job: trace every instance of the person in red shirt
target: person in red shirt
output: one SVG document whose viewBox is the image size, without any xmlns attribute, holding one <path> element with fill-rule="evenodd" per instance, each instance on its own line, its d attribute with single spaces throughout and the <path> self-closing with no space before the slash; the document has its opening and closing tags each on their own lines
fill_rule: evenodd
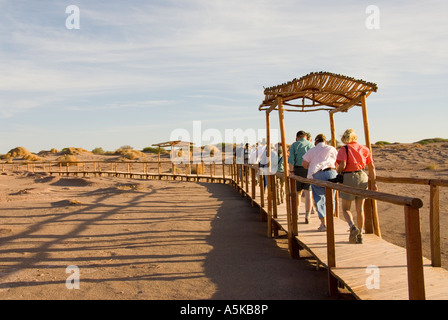
<svg viewBox="0 0 448 320">
<path fill-rule="evenodd" d="M 369 166 L 375 176 L 375 168 L 370 150 L 365 146 L 358 143 L 356 132 L 352 129 L 347 129 L 340 140 L 345 144 L 339 151 L 336 160 L 338 166 L 337 171 L 339 174 L 343 174 L 343 184 L 348 186 L 368 189 L 368 176 L 364 170 L 365 166 Z M 362 243 L 362 231 L 364 224 L 364 200 L 366 199 L 351 194 L 340 192 L 340 195 L 343 214 L 350 227 L 349 243 Z M 355 225 L 351 211 L 351 206 L 353 199 L 355 201 L 357 216 L 357 225 Z M 375 183 L 371 188 L 376 191 L 378 190 Z"/>
</svg>

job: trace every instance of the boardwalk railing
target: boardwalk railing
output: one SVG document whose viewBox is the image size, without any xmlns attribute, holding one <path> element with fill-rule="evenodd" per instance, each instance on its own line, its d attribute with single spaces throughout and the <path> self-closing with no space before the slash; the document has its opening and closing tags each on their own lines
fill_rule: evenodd
<svg viewBox="0 0 448 320">
<path fill-rule="evenodd" d="M 296 257 L 297 245 L 294 240 L 299 234 L 298 225 L 298 216 L 296 200 L 296 181 L 313 184 L 325 188 L 326 192 L 327 242 L 327 256 L 329 273 L 336 265 L 334 222 L 335 211 L 333 203 L 334 195 L 333 190 L 340 191 L 369 199 L 386 202 L 402 206 L 405 219 L 405 225 L 408 281 L 409 299 L 425 299 L 425 289 L 420 218 L 420 209 L 423 205 L 422 199 L 402 196 L 350 187 L 339 184 L 294 176 L 290 176 L 286 183 L 290 183 L 290 194 L 286 196 L 286 201 L 290 201 L 289 212 L 287 212 L 288 236 L 290 253 L 292 257 Z M 377 177 L 378 182 L 394 182 L 427 184 L 431 186 L 431 241 L 432 265 L 440 268 L 440 252 L 439 207 L 438 203 L 439 193 L 438 186 L 448 186 L 448 180 L 434 180 L 395 178 L 385 178 Z M 261 202 L 259 207 L 267 213 L 268 227 L 268 235 L 277 231 L 272 221 L 277 218 L 277 191 L 278 185 L 276 177 L 284 177 L 282 173 L 268 176 L 267 211 L 264 196 L 263 183 L 259 183 Z M 256 186 L 255 176 L 262 173 L 257 166 L 244 164 L 246 165 L 237 165 L 238 172 L 242 172 L 236 184 L 253 200 L 256 196 Z M 336 279 L 330 279 L 330 292 L 334 292 L 338 289 Z M 261 174 L 259 181 L 262 181 Z"/>
<path fill-rule="evenodd" d="M 68 175 L 76 175 L 103 174 L 129 177 L 154 178 L 170 177 L 198 181 L 202 179 L 213 182 L 217 181 L 231 184 L 244 195 L 249 197 L 254 205 L 258 190 L 259 203 L 262 219 L 268 221 L 268 236 L 277 235 L 278 231 L 275 221 L 279 204 L 277 203 L 278 179 L 285 178 L 281 172 L 267 176 L 267 191 L 264 187 L 263 180 L 263 172 L 257 165 L 216 163 L 212 162 L 188 163 L 176 166 L 170 161 L 111 162 L 107 161 L 80 161 L 71 163 L 51 162 L 27 162 L 0 163 L 0 170 L 24 170 L 32 172 L 47 172 L 51 174 Z M 294 239 L 299 235 L 295 185 L 297 181 L 313 184 L 325 188 L 326 193 L 326 211 L 327 226 L 326 239 L 330 294 L 337 291 L 337 280 L 331 274 L 331 269 L 336 267 L 337 260 L 335 246 L 334 218 L 335 212 L 333 203 L 334 199 L 334 190 L 340 191 L 369 199 L 391 203 L 402 206 L 404 211 L 405 223 L 409 299 L 425 299 L 425 292 L 420 217 L 419 209 L 424 205 L 420 199 L 349 187 L 339 184 L 294 176 L 290 176 L 288 180 L 283 183 L 290 183 L 290 194 L 286 194 L 286 200 L 290 209 L 287 213 L 288 237 L 289 248 L 291 256 L 295 257 L 299 250 L 299 245 Z M 438 200 L 439 196 L 439 186 L 448 186 L 448 180 L 434 180 L 399 178 L 385 178 L 377 177 L 377 182 L 404 183 L 416 183 L 429 185 L 431 194 L 431 228 L 432 262 L 433 266 L 440 267 L 440 241 Z"/>
<path fill-rule="evenodd" d="M 429 215 L 430 219 L 430 234 L 431 256 L 432 267 L 441 267 L 441 259 L 440 236 L 440 217 L 439 194 L 440 187 L 448 187 L 448 180 L 436 179 L 410 178 L 402 177 L 377 177 L 377 182 L 389 183 L 408 184 L 428 185 L 430 195 L 429 199 L 430 211 Z"/>
</svg>

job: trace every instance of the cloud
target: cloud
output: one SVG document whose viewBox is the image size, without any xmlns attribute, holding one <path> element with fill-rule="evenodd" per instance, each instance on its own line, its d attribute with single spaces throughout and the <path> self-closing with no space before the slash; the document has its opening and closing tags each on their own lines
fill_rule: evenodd
<svg viewBox="0 0 448 320">
<path fill-rule="evenodd" d="M 2 2 L 0 14 L 0 93 L 0 116 L 14 119 L 15 115 L 50 107 L 69 112 L 113 110 L 110 126 L 121 125 L 121 110 L 132 111 L 145 116 L 152 112 L 148 122 L 157 125 L 166 112 L 189 121 L 202 116 L 206 119 L 228 121 L 234 114 L 240 116 L 251 126 L 250 111 L 258 117 L 258 106 L 263 98 L 263 88 L 282 83 L 315 71 L 335 72 L 377 83 L 380 91 L 374 95 L 378 105 L 406 98 L 409 104 L 416 97 L 423 97 L 423 86 L 434 87 L 446 82 L 448 46 L 448 22 L 445 16 L 447 5 L 445 1 L 397 1 L 392 3 L 381 0 L 374 3 L 380 8 L 381 26 L 379 30 L 368 30 L 365 25 L 367 1 L 325 1 L 311 2 L 259 0 L 236 1 L 232 0 L 141 1 L 135 0 L 125 2 L 116 0 L 106 2 L 76 1 L 80 9 L 81 30 L 69 30 L 65 28 L 65 8 L 68 4 L 48 0 L 39 2 L 27 1 Z M 171 123 L 165 123 L 167 131 Z"/>
</svg>

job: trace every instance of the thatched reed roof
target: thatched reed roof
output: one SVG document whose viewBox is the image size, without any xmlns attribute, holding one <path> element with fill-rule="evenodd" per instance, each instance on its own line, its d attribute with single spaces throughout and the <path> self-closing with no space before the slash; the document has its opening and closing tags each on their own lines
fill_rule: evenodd
<svg viewBox="0 0 448 320">
<path fill-rule="evenodd" d="M 298 79 L 279 85 L 264 89 L 265 98 L 259 108 L 260 111 L 265 110 L 276 110 L 276 102 L 278 97 L 282 97 L 283 104 L 292 108 L 284 109 L 290 111 L 304 112 L 322 110 L 335 111 L 346 111 L 351 107 L 361 104 L 360 99 L 362 95 L 368 96 L 373 92 L 377 92 L 377 84 L 327 72 L 318 72 L 316 73 L 311 73 Z M 293 100 L 300 100 L 293 104 Z"/>
<path fill-rule="evenodd" d="M 164 147 L 178 147 L 191 146 L 195 144 L 191 142 L 189 142 L 177 140 L 175 141 L 170 141 L 154 144 L 151 146 Z"/>
</svg>

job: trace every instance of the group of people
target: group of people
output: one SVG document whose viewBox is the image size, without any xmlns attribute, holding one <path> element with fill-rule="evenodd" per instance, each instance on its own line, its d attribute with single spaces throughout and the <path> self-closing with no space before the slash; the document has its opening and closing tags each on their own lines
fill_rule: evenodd
<svg viewBox="0 0 448 320">
<path fill-rule="evenodd" d="M 339 151 L 327 144 L 327 140 L 324 134 L 319 134 L 314 138 L 314 143 L 307 137 L 307 133 L 303 131 L 297 132 L 296 140 L 290 147 L 288 161 L 290 175 L 300 176 L 305 178 L 326 181 L 336 178 L 338 174 L 343 175 L 343 184 L 348 186 L 368 189 L 368 176 L 364 170 L 368 166 L 375 176 L 375 169 L 370 150 L 365 146 L 358 143 L 356 132 L 352 129 L 347 129 L 340 140 L 345 144 Z M 340 192 L 341 204 L 343 215 L 350 228 L 349 243 L 362 243 L 362 232 L 364 224 L 364 198 L 346 193 Z M 326 231 L 326 209 L 325 188 L 312 184 L 297 182 L 298 205 L 303 191 L 305 195 L 305 223 L 309 223 L 310 215 L 313 208 L 311 193 L 320 221 L 319 231 Z M 355 224 L 351 211 L 352 201 L 355 201 L 357 220 Z M 377 185 L 372 185 L 373 190 L 377 191 Z"/>
</svg>

